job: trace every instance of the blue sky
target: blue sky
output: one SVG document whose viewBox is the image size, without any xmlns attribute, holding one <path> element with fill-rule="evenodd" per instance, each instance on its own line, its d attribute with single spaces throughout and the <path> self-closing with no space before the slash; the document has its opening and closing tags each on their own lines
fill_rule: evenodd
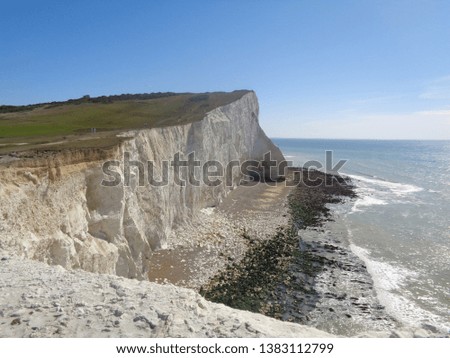
<svg viewBox="0 0 450 358">
<path fill-rule="evenodd" d="M 120 1 L 14 1 L 0 2 L 0 104 L 24 104 L 80 97 L 85 94 L 96 95 L 166 91 L 195 92 L 242 89 L 255 89 L 260 101 L 262 126 L 271 137 L 417 139 L 450 139 L 450 1 L 420 0 L 339 0 L 292 1 L 288 0 Z"/>
</svg>

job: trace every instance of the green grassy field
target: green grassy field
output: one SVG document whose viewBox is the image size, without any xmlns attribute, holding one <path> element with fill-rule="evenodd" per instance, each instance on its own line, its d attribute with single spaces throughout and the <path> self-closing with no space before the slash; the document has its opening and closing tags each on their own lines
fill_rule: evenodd
<svg viewBox="0 0 450 358">
<path fill-rule="evenodd" d="M 242 97 L 247 91 L 219 92 L 199 94 L 172 94 L 166 97 L 150 99 L 139 99 L 111 100 L 107 102 L 80 101 L 51 104 L 34 105 L 31 110 L 26 107 L 15 107 L 12 111 L 4 110 L 0 115 L 0 153 L 43 148 L 47 150 L 74 147 L 96 147 L 110 145 L 117 143 L 116 134 L 121 131 L 131 129 L 138 129 L 168 126 L 193 122 L 202 119 L 207 112 L 215 108 L 232 102 Z M 96 140 L 89 139 L 91 128 L 96 128 Z"/>
</svg>

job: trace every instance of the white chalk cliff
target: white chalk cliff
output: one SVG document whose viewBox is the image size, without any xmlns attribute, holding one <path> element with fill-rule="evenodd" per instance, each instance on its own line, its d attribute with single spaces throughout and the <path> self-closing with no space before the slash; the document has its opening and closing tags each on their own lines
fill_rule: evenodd
<svg viewBox="0 0 450 358">
<path fill-rule="evenodd" d="M 178 151 L 185 156 L 192 152 L 202 163 L 208 160 L 217 160 L 224 165 L 235 160 L 262 160 L 265 153 L 270 151 L 275 160 L 284 160 L 282 154 L 265 135 L 258 123 L 258 103 L 254 92 L 249 92 L 237 101 L 208 112 L 202 120 L 184 125 L 138 130 L 121 134 L 127 138 L 117 147 L 106 150 L 72 150 L 9 161 L 0 164 L 0 249 L 28 259 L 36 260 L 70 269 L 80 268 L 86 271 L 143 279 L 148 271 L 147 262 L 152 251 L 165 246 L 166 240 L 171 230 L 189 221 L 200 209 L 218 204 L 231 188 L 224 183 L 219 186 L 179 186 L 170 179 L 168 185 L 157 187 L 148 185 L 146 176 L 144 186 L 138 186 L 137 166 L 131 168 L 132 177 L 129 186 L 120 185 L 113 187 L 101 186 L 102 179 L 111 180 L 102 172 L 102 164 L 107 160 L 119 160 L 122 164 L 125 151 L 130 153 L 130 159 L 142 162 L 146 166 L 147 160 L 154 163 L 156 179 L 160 176 L 163 160 L 171 160 Z M 235 185 L 242 175 L 234 169 L 229 177 Z M 125 169 L 120 165 L 121 174 Z"/>
</svg>

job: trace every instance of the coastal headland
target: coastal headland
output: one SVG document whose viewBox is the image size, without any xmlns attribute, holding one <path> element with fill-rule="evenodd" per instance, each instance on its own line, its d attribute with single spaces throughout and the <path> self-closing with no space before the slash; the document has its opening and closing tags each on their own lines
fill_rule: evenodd
<svg viewBox="0 0 450 358">
<path fill-rule="evenodd" d="M 406 330 L 386 315 L 376 299 L 371 280 L 363 264 L 335 237 L 328 235 L 327 226 L 333 218 L 331 206 L 355 197 L 351 184 L 340 176 L 294 168 L 277 175 L 264 171 L 267 152 L 275 162 L 285 162 L 283 155 L 258 125 L 259 105 L 253 91 L 236 91 L 229 93 L 128 95 L 91 98 L 87 96 L 71 102 L 0 108 L 0 290 L 0 337 L 326 337 L 334 335 L 401 336 L 427 336 L 431 334 L 423 329 Z M 164 169 L 178 155 L 188 160 L 190 153 L 195 153 L 195 162 L 207 163 L 207 179 L 191 185 L 196 175 L 205 172 L 205 166 L 180 171 L 177 176 L 164 181 Z M 209 180 L 213 161 L 215 166 L 212 177 L 224 177 L 220 181 Z M 228 171 L 227 163 L 244 163 L 248 166 L 235 165 Z M 113 185 L 104 185 L 114 179 L 120 179 Z M 158 179 L 152 182 L 150 172 Z"/>
</svg>

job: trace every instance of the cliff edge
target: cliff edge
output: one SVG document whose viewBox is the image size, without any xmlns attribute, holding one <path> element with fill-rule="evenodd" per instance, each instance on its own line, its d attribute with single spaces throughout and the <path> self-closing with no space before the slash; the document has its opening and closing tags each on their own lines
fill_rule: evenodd
<svg viewBox="0 0 450 358">
<path fill-rule="evenodd" d="M 0 253 L 0 287 L 2 291 L 0 298 L 0 337 L 128 337 L 132 338 L 147 337 L 268 337 L 330 337 L 330 335 L 314 328 L 280 321 L 254 313 L 232 309 L 223 305 L 209 302 L 191 290 L 170 285 L 163 286 L 155 283 L 127 279 L 111 275 L 93 274 L 79 270 L 68 271 L 56 266 L 50 266 L 34 261 L 5 256 Z"/>
<path fill-rule="evenodd" d="M 176 155 L 186 159 L 191 152 L 200 163 L 208 161 L 217 161 L 225 166 L 233 161 L 241 163 L 246 160 L 263 161 L 265 153 L 270 152 L 272 158 L 278 161 L 284 160 L 282 153 L 267 137 L 258 123 L 259 110 L 256 95 L 252 92 L 248 92 L 237 100 L 207 112 L 203 119 L 186 124 L 127 131 L 117 135 L 122 139 L 119 144 L 111 148 L 98 150 L 90 149 L 65 150 L 32 157 L 3 161 L 0 176 L 0 195 L 2 202 L 0 209 L 0 248 L 21 257 L 36 260 L 70 269 L 81 269 L 92 272 L 118 275 L 123 277 L 145 279 L 148 271 L 148 259 L 153 251 L 165 247 L 168 236 L 173 229 L 181 227 L 192 219 L 203 208 L 215 206 L 238 184 L 243 175 L 239 170 L 224 171 L 224 181 L 219 185 L 210 185 L 202 181 L 197 185 L 178 185 L 170 177 L 166 185 L 154 186 L 149 183 L 148 162 L 152 163 L 155 177 L 161 178 L 165 165 L 170 165 Z M 115 172 L 122 180 L 118 185 L 112 186 L 101 185 L 106 178 L 103 166 L 106 161 L 116 163 Z M 189 180 L 190 172 L 183 172 L 180 179 Z M 126 156 L 130 162 L 128 168 L 124 161 Z M 143 163 L 141 167 L 132 162 Z"/>
</svg>

